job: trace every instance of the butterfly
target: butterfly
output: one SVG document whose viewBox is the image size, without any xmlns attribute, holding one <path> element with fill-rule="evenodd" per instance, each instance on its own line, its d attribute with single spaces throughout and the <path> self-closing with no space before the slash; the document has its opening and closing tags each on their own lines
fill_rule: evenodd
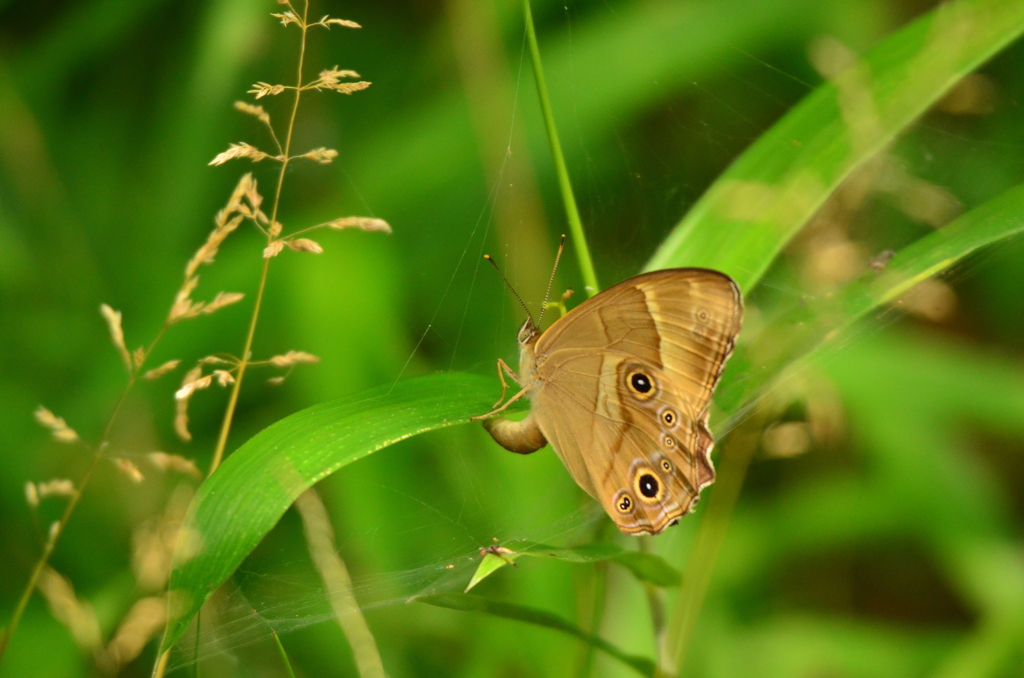
<svg viewBox="0 0 1024 678">
<path fill-rule="evenodd" d="M 714 441 L 708 427 L 708 407 L 741 328 L 743 304 L 739 286 L 726 274 L 702 268 L 673 268 L 642 274 L 619 283 L 573 308 L 542 333 L 530 314 L 518 332 L 520 375 L 499 358 L 497 371 L 504 390 L 493 411 L 477 418 L 503 448 L 526 455 L 550 444 L 578 485 L 598 501 L 622 532 L 635 535 L 659 533 L 695 508 L 702 489 L 713 482 L 716 474 L 710 456 Z M 527 418 L 515 422 L 496 415 L 523 396 L 532 402 Z M 506 373 L 522 388 L 506 402 Z"/>
</svg>

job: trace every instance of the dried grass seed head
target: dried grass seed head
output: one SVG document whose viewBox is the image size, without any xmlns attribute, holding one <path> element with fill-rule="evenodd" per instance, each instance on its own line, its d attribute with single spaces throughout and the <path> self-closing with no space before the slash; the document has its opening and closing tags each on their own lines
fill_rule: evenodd
<svg viewBox="0 0 1024 678">
<path fill-rule="evenodd" d="M 332 25 L 336 25 L 356 29 L 362 28 L 362 26 L 354 21 L 334 18 L 331 18 L 326 15 L 317 23 L 328 28 Z M 353 77 L 359 77 L 357 75 Z"/>
<path fill-rule="evenodd" d="M 49 410 L 40 404 L 34 413 L 37 422 L 50 430 L 54 439 L 60 442 L 67 443 L 74 443 L 80 440 L 78 434 L 65 423 L 64 419 L 55 415 Z"/>
<path fill-rule="evenodd" d="M 237 365 L 239 361 L 233 356 L 229 356 L 227 359 L 218 355 L 209 355 L 199 360 L 197 364 L 200 365 Z"/>
<path fill-rule="evenodd" d="M 53 496 L 71 498 L 77 493 L 73 482 L 68 479 L 53 479 L 37 485 L 38 494 L 38 498 L 42 499 Z"/>
<path fill-rule="evenodd" d="M 188 407 L 189 399 L 196 389 L 193 385 L 201 378 L 202 366 L 198 365 L 187 372 L 182 381 L 182 387 L 175 393 L 175 404 L 176 410 L 174 422 L 175 431 L 179 438 L 187 443 L 193 439 L 188 429 Z"/>
<path fill-rule="evenodd" d="M 153 369 L 146 372 L 143 376 L 144 379 L 151 380 L 156 380 L 174 370 L 177 368 L 181 361 L 179 360 L 170 360 Z"/>
<path fill-rule="evenodd" d="M 26 502 L 30 508 L 35 509 L 39 506 L 40 499 L 37 487 L 33 482 L 27 481 L 25 485 L 25 490 Z"/>
<path fill-rule="evenodd" d="M 320 254 L 323 252 L 323 248 L 315 241 L 305 238 L 296 238 L 283 241 L 286 246 L 295 251 L 315 253 L 316 254 Z"/>
<path fill-rule="evenodd" d="M 218 213 L 215 219 L 215 227 L 208 236 L 207 240 L 196 252 L 186 266 L 185 275 L 186 281 L 191 279 L 197 272 L 201 265 L 213 263 L 221 245 L 228 236 L 242 223 L 244 216 L 236 214 L 242 206 L 241 197 L 247 194 L 242 192 L 237 202 L 234 195 L 227 206 Z M 242 179 L 250 178 L 252 175 L 246 174 Z"/>
<path fill-rule="evenodd" d="M 130 479 L 136 483 L 141 483 L 145 479 L 143 475 L 136 465 L 130 460 L 123 458 L 115 458 L 111 461 Z"/>
<path fill-rule="evenodd" d="M 356 92 L 364 90 L 371 86 L 372 83 L 368 81 L 360 81 L 356 82 L 329 84 L 324 84 L 324 88 L 333 90 L 342 94 L 350 95 Z"/>
<path fill-rule="evenodd" d="M 202 390 L 208 388 L 212 383 L 213 375 L 209 374 L 198 378 L 184 385 L 176 391 L 175 396 L 176 400 L 188 400 L 194 392 L 198 390 Z"/>
<path fill-rule="evenodd" d="M 391 227 L 385 220 L 376 218 L 366 217 L 346 217 L 327 222 L 326 226 L 334 229 L 341 230 L 349 228 L 357 228 L 365 231 L 374 232 L 383 232 L 388 234 L 392 233 Z"/>
<path fill-rule="evenodd" d="M 288 11 L 281 13 L 271 13 L 271 16 L 280 20 L 283 26 L 287 26 L 292 23 L 301 26 L 301 21 L 293 11 Z"/>
<path fill-rule="evenodd" d="M 256 82 L 247 93 L 254 94 L 256 99 L 259 99 L 265 96 L 275 96 L 281 93 L 286 89 L 284 85 L 277 84 L 273 85 L 265 82 Z"/>
<path fill-rule="evenodd" d="M 285 243 L 281 240 L 275 240 L 265 247 L 263 251 L 263 258 L 271 258 L 277 256 L 284 249 Z"/>
<path fill-rule="evenodd" d="M 352 70 L 339 69 L 336 65 L 335 67 L 321 71 L 318 77 L 320 82 L 329 85 L 337 84 L 342 79 L 353 79 L 362 77 L 358 73 Z"/>
<path fill-rule="evenodd" d="M 239 111 L 255 117 L 265 124 L 270 125 L 270 119 L 269 115 L 262 106 L 250 104 L 243 101 L 236 101 L 234 104 L 234 108 Z"/>
<path fill-rule="evenodd" d="M 193 461 L 182 456 L 170 454 L 159 451 L 148 453 L 147 457 L 152 465 L 163 471 L 172 471 L 188 475 L 198 480 L 202 480 L 203 476 Z"/>
<path fill-rule="evenodd" d="M 161 596 L 141 598 L 131 608 L 122 621 L 113 638 L 96 659 L 98 667 L 107 675 L 113 675 L 119 672 L 121 668 L 139 656 L 144 648 L 166 624 L 168 605 L 166 599 Z"/>
<path fill-rule="evenodd" d="M 237 293 L 219 292 L 215 298 L 203 307 L 202 313 L 208 315 L 213 313 L 227 306 L 237 303 L 243 299 L 245 295 L 242 293 Z"/>
<path fill-rule="evenodd" d="M 253 162 L 259 162 L 265 159 L 283 160 L 280 156 L 276 156 L 266 153 L 251 145 L 245 142 L 230 143 L 228 150 L 220 153 L 212 160 L 207 164 L 210 166 L 215 166 L 223 164 L 233 159 L 241 158 L 245 158 L 249 159 Z"/>
<path fill-rule="evenodd" d="M 338 154 L 337 150 L 320 147 L 298 156 L 297 158 L 309 159 L 320 164 L 330 164 Z"/>
<path fill-rule="evenodd" d="M 286 354 L 273 356 L 267 361 L 273 366 L 279 368 L 287 368 L 302 363 L 311 364 L 315 364 L 321 361 L 319 357 L 306 352 L 290 350 Z"/>
<path fill-rule="evenodd" d="M 37 585 L 47 603 L 52 615 L 70 631 L 77 645 L 82 649 L 94 652 L 100 648 L 101 640 L 101 632 L 95 613 L 89 603 L 78 600 L 71 582 L 49 566 L 46 566 L 40 574 Z"/>
<path fill-rule="evenodd" d="M 211 376 L 216 377 L 219 386 L 224 387 L 235 383 L 235 378 L 231 373 L 225 370 L 215 370 Z"/>
<path fill-rule="evenodd" d="M 113 342 L 130 374 L 133 370 L 132 358 L 127 348 L 122 327 L 122 315 L 120 311 L 116 311 L 106 304 L 101 304 L 100 311 L 106 322 Z"/>
</svg>

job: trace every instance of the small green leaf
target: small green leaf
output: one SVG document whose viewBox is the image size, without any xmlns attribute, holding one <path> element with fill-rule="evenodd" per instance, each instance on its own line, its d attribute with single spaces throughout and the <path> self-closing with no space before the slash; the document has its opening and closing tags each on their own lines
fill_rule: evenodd
<svg viewBox="0 0 1024 678">
<path fill-rule="evenodd" d="M 654 663 L 646 658 L 627 654 L 599 637 L 588 633 L 551 613 L 530 607 L 497 601 L 479 596 L 467 594 L 450 593 L 412 597 L 409 602 L 418 602 L 454 610 L 482 612 L 494 616 L 523 622 L 557 630 L 580 639 L 620 661 L 645 676 L 653 676 L 655 669 Z"/>
<path fill-rule="evenodd" d="M 640 580 L 659 586 L 678 586 L 681 580 L 679 572 L 658 555 L 626 550 L 612 544 L 598 543 L 569 548 L 554 547 L 543 544 L 525 541 L 512 541 L 505 546 L 511 552 L 502 554 L 505 558 L 489 553 L 485 555 L 465 591 L 469 591 L 481 581 L 512 561 L 524 556 L 550 558 L 573 563 L 592 563 L 610 560 L 627 568 Z"/>
<path fill-rule="evenodd" d="M 468 593 L 473 588 L 484 579 L 511 562 L 521 554 L 516 553 L 510 554 L 506 554 L 507 560 L 491 553 L 486 553 L 483 557 L 480 564 L 474 574 L 464 591 Z"/>
</svg>

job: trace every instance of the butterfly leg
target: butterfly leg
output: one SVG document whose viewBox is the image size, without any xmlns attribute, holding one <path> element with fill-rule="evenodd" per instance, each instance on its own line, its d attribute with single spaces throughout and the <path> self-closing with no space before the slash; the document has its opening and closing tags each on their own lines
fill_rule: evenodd
<svg viewBox="0 0 1024 678">
<path fill-rule="evenodd" d="M 502 391 L 501 396 L 492 407 L 497 408 L 503 401 L 507 392 L 508 386 L 505 380 L 503 372 L 507 372 L 509 377 L 519 385 L 522 385 L 518 377 L 512 369 L 500 358 L 497 361 L 497 369 L 499 378 L 502 385 Z"/>
<path fill-rule="evenodd" d="M 485 414 L 477 416 L 471 418 L 471 421 L 486 419 L 505 410 L 507 408 L 513 403 L 524 396 L 529 390 L 528 388 L 523 388 L 500 406 Z"/>
</svg>

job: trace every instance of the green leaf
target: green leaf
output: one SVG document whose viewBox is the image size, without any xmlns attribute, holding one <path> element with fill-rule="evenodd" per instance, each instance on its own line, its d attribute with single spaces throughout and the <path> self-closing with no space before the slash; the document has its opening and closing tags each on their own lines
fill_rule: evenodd
<svg viewBox="0 0 1024 678">
<path fill-rule="evenodd" d="M 679 266 L 698 266 L 716 269 L 731 275 L 746 293 L 756 284 L 785 244 L 796 234 L 846 177 L 879 151 L 963 77 L 1024 32 L 1024 4 L 1016 0 L 965 0 L 945 4 L 893 35 L 859 62 L 838 74 L 831 83 L 818 87 L 738 158 L 690 210 L 647 264 L 646 271 Z"/>
<path fill-rule="evenodd" d="M 507 554 L 503 557 L 490 553 L 486 553 L 483 557 L 480 564 L 474 573 L 473 576 L 464 591 L 467 593 L 479 583 L 492 574 L 511 562 L 514 563 L 515 559 L 520 555 L 519 553 Z"/>
<path fill-rule="evenodd" d="M 424 432 L 468 422 L 471 417 L 490 411 L 498 390 L 495 378 L 464 374 L 448 373 L 417 378 L 308 408 L 275 423 L 242 445 L 200 488 L 190 506 L 183 525 L 194 538 L 178 541 L 170 586 L 177 613 L 170 622 L 161 648 L 167 650 L 180 638 L 207 597 L 233 573 L 303 491 L 344 466 L 396 442 Z M 187 554 L 187 544 L 199 544 L 198 553 Z"/>
<path fill-rule="evenodd" d="M 551 558 L 572 563 L 592 563 L 609 560 L 616 562 L 630 570 L 638 579 L 661 587 L 676 586 L 681 582 L 681 574 L 657 554 L 626 550 L 613 544 L 598 543 L 569 548 L 554 547 L 543 544 L 525 541 L 514 541 L 504 545 L 507 551 L 500 554 L 486 553 L 465 590 L 469 591 L 481 581 L 503 567 L 523 556 Z"/>
<path fill-rule="evenodd" d="M 744 346 L 740 346 L 728 365 L 716 398 L 716 403 L 727 412 L 733 412 L 751 399 L 758 390 L 803 356 L 842 337 L 844 330 L 875 309 L 896 299 L 921 281 L 947 269 L 971 253 L 983 247 L 1024 232 L 1024 184 L 1017 186 L 963 215 L 950 224 L 916 241 L 896 254 L 882 272 L 870 271 L 835 294 L 828 297 L 809 301 L 783 313 L 770 322 Z M 766 360 L 755 364 L 753 355 L 771 356 Z"/>
<path fill-rule="evenodd" d="M 409 600 L 439 607 L 463 611 L 474 611 L 554 629 L 578 638 L 613 657 L 645 676 L 652 676 L 655 670 L 654 663 L 646 658 L 627 654 L 597 636 L 587 633 L 557 616 L 545 611 L 529 607 L 497 601 L 479 596 L 467 594 L 449 593 L 413 597 Z"/>
</svg>

